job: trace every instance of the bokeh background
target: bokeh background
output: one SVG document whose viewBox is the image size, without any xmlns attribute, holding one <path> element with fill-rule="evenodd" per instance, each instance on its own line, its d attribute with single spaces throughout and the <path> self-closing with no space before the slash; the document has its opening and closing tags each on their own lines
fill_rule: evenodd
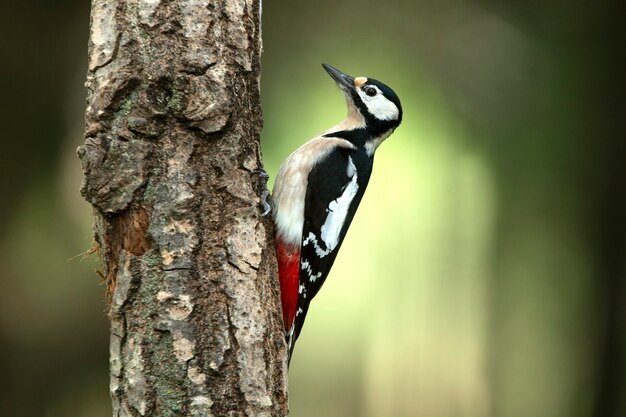
<svg viewBox="0 0 626 417">
<path fill-rule="evenodd" d="M 263 4 L 263 154 L 268 172 L 274 176 L 282 160 L 296 147 L 341 119 L 346 109 L 341 96 L 319 64 L 326 61 L 352 75 L 371 76 L 389 84 L 402 98 L 405 122 L 379 149 L 371 182 L 329 280 L 311 308 L 289 372 L 292 416 L 435 417 L 626 417 L 626 225 L 626 174 L 624 137 L 615 130 L 621 115 L 614 91 L 624 77 L 617 70 L 610 22 L 616 11 L 603 2 L 421 0 L 275 1 Z M 90 208 L 77 194 L 82 174 L 74 149 L 82 142 L 89 4 L 83 0 L 24 0 L 0 5 L 1 144 L 0 177 L 0 416 L 95 417 L 111 415 L 108 394 L 108 327 L 96 259 L 79 256 L 91 246 Z"/>
</svg>

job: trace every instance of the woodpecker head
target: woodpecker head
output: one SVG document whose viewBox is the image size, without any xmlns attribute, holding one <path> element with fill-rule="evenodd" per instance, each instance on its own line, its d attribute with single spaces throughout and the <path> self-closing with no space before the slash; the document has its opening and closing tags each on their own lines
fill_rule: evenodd
<svg viewBox="0 0 626 417">
<path fill-rule="evenodd" d="M 402 108 L 399 98 L 391 88 L 379 81 L 371 78 L 361 77 L 352 77 L 327 64 L 321 64 L 324 68 L 335 81 L 344 94 L 348 107 L 348 119 L 353 119 L 354 128 L 364 128 L 368 130 L 372 137 L 380 138 L 381 141 L 392 133 L 402 120 Z"/>
</svg>

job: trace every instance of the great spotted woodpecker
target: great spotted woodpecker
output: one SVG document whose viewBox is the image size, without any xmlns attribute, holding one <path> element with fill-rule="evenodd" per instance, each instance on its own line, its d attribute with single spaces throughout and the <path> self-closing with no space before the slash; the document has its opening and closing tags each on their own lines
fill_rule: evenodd
<svg viewBox="0 0 626 417">
<path fill-rule="evenodd" d="M 329 65 L 323 64 L 324 68 L 335 81 L 345 97 L 349 109 L 345 120 L 302 145 L 284 161 L 276 178 L 273 193 L 276 249 L 278 261 L 282 309 L 289 360 L 302 327 L 311 301 L 324 283 L 367 186 L 372 171 L 374 154 L 377 148 L 400 124 L 402 117 L 402 108 L 398 97 L 388 86 L 374 79 L 362 77 L 350 77 Z"/>
</svg>

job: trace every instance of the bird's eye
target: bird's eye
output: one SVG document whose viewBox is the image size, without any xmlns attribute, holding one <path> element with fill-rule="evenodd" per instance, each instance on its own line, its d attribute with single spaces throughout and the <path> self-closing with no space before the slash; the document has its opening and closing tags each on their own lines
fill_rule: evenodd
<svg viewBox="0 0 626 417">
<path fill-rule="evenodd" d="M 377 94 L 377 90 L 375 88 L 371 87 L 366 87 L 364 90 L 367 95 L 371 97 L 375 96 Z"/>
</svg>

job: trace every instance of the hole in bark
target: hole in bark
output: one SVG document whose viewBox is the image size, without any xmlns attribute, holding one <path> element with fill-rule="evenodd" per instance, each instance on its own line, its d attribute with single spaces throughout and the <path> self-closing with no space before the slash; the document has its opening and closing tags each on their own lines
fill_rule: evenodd
<svg viewBox="0 0 626 417">
<path fill-rule="evenodd" d="M 146 233 L 149 225 L 149 217 L 147 211 L 142 207 L 140 207 L 136 210 L 130 211 L 125 225 L 123 248 L 129 252 L 136 256 L 142 256 L 151 246 L 146 237 Z"/>
<path fill-rule="evenodd" d="M 136 256 L 140 256 L 144 255 L 146 251 L 150 249 L 151 245 L 146 236 L 149 224 L 149 216 L 147 211 L 142 207 L 136 207 L 128 210 L 122 214 L 118 215 L 111 219 L 111 228 L 107 230 L 106 237 L 107 243 L 106 247 L 110 248 L 106 255 L 107 269 L 106 281 L 107 289 L 107 298 L 109 303 L 116 287 L 116 281 L 119 259 L 119 251 L 123 249 Z"/>
</svg>

